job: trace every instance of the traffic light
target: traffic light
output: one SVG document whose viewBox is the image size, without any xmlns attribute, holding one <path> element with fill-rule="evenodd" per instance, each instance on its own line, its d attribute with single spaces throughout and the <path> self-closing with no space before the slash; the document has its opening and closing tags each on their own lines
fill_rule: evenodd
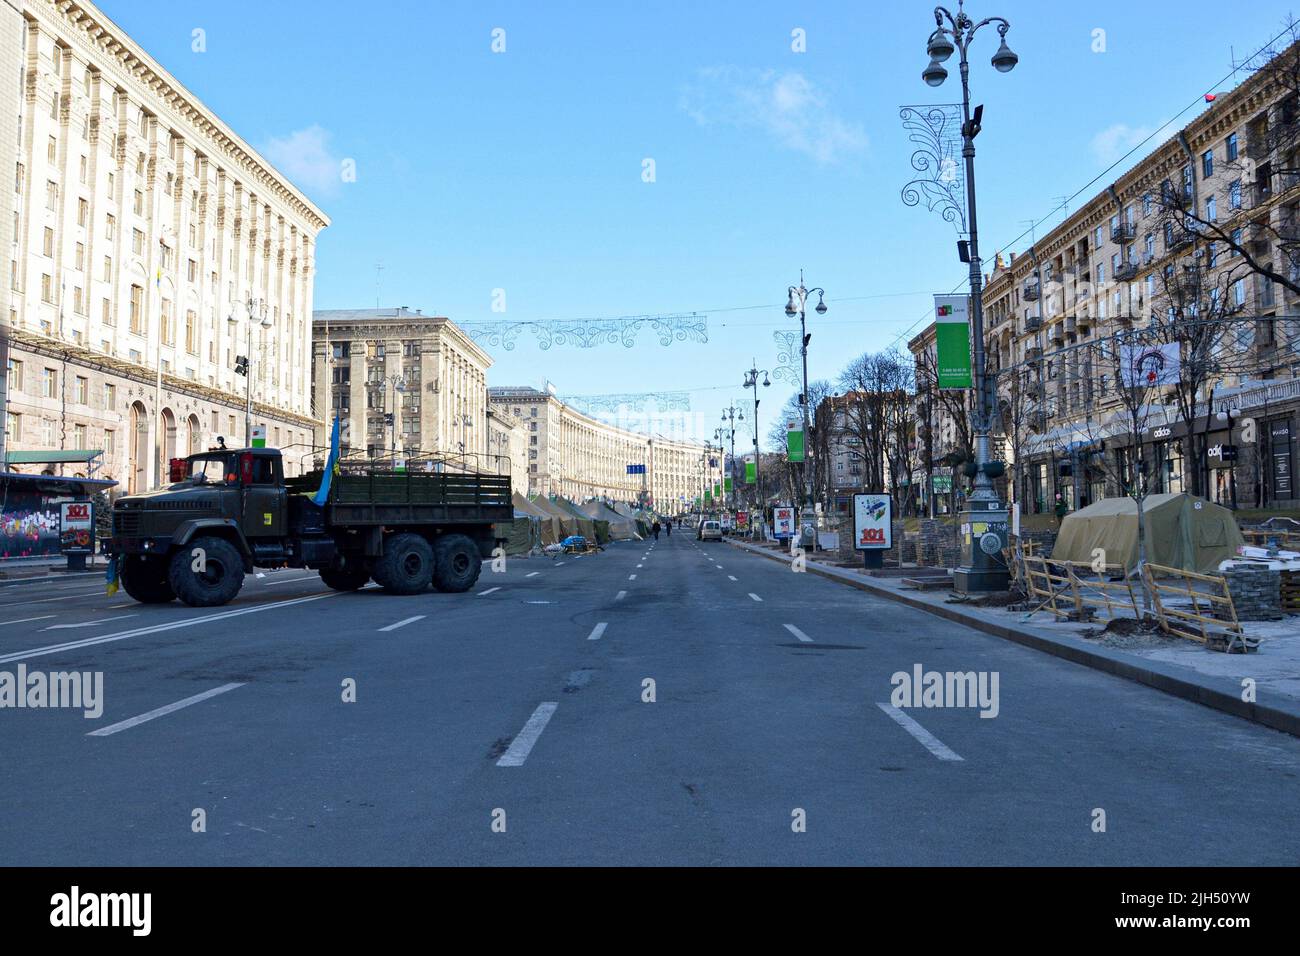
<svg viewBox="0 0 1300 956">
<path fill-rule="evenodd" d="M 234 370 L 236 374 L 243 376 L 247 376 L 249 371 L 249 361 L 247 356 L 241 355 L 237 355 L 235 358 Z"/>
</svg>

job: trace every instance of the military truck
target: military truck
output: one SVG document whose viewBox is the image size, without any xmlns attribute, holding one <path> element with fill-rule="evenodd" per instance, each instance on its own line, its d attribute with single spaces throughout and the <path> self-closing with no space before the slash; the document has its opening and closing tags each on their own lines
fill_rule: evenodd
<svg viewBox="0 0 1300 956">
<path fill-rule="evenodd" d="M 410 595 L 429 589 L 463 593 L 477 582 L 483 558 L 491 556 L 499 541 L 493 523 L 513 520 L 510 476 L 397 469 L 382 463 L 340 463 L 322 505 L 313 500 L 326 475 L 319 470 L 291 479 L 284 478 L 281 452 L 272 448 L 217 449 L 171 461 L 169 486 L 150 492 L 119 497 L 113 505 L 111 538 L 105 543 L 122 589 L 141 603 L 164 603 L 177 598 L 191 606 L 220 606 L 232 600 L 253 568 L 309 568 L 319 571 L 323 583 L 338 591 L 356 591 L 373 579 L 388 593 Z"/>
</svg>

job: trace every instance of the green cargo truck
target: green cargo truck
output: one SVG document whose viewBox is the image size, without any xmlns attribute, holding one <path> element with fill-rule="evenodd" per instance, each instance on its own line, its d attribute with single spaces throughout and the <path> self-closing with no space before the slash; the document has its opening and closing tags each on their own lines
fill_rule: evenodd
<svg viewBox="0 0 1300 956">
<path fill-rule="evenodd" d="M 104 544 L 122 588 L 137 601 L 157 604 L 178 598 L 191 606 L 226 605 L 240 590 L 245 575 L 255 568 L 295 567 L 318 570 L 324 583 L 337 590 L 358 590 L 372 579 L 390 594 L 416 594 L 429 588 L 456 593 L 470 589 L 499 541 L 494 523 L 513 520 L 510 476 L 386 469 L 382 464 L 341 462 L 320 505 L 313 498 L 325 477 L 321 470 L 286 480 L 278 448 L 220 449 L 172 460 L 169 487 L 117 499 L 113 506 L 111 538 Z"/>
</svg>

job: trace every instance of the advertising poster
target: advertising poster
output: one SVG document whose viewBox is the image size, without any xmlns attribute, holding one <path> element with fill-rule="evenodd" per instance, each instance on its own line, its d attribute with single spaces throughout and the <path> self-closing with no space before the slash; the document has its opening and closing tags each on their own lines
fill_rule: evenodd
<svg viewBox="0 0 1300 956">
<path fill-rule="evenodd" d="M 887 549 L 892 546 L 892 502 L 890 496 L 881 494 L 854 494 L 854 548 L 860 550 Z"/>
<path fill-rule="evenodd" d="M 60 503 L 60 535 L 61 549 L 64 554 L 94 554 L 94 528 L 93 505 L 90 501 L 73 501 Z"/>
<path fill-rule="evenodd" d="M 935 296 L 936 349 L 937 381 L 939 389 L 965 389 L 972 387 L 971 356 L 968 300 L 966 296 Z"/>
<path fill-rule="evenodd" d="M 778 538 L 785 538 L 792 537 L 795 533 L 795 509 L 791 507 L 775 507 L 773 521 L 774 529 L 774 536 Z"/>
</svg>

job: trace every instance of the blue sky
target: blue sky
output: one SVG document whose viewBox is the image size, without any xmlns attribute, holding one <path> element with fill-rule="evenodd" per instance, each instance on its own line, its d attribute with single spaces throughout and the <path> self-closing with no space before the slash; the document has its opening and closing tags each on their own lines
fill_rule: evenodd
<svg viewBox="0 0 1300 956">
<path fill-rule="evenodd" d="M 777 363 L 773 332 L 791 327 L 781 308 L 802 266 L 810 284 L 827 288 L 828 315 L 811 319 L 810 375 L 831 378 L 854 356 L 904 342 L 928 317 L 931 292 L 949 292 L 963 280 L 952 225 L 899 201 L 912 153 L 897 115 L 900 104 L 949 102 L 960 96 L 955 76 L 937 91 L 920 81 L 934 4 L 837 2 L 490 3 L 197 0 L 98 0 L 105 12 L 327 211 L 334 223 L 319 239 L 316 307 L 373 307 L 382 262 L 381 301 L 465 320 L 532 320 L 698 311 L 709 314 L 708 343 L 662 346 L 646 331 L 636 347 L 538 349 L 526 333 L 514 351 L 493 350 L 492 384 L 540 384 L 548 378 L 569 395 L 690 389 L 699 438 L 711 436 L 722 406 L 746 398 L 740 384 L 753 356 L 764 369 Z M 1195 102 L 1152 146 L 1206 107 L 1199 98 L 1229 75 L 1232 51 L 1239 60 L 1281 31 L 1288 8 L 1280 4 L 1162 3 L 998 0 L 969 7 L 974 16 L 1005 15 L 1020 65 L 1004 76 L 987 65 L 998 39 L 988 28 L 973 47 L 972 96 L 986 107 L 977 161 L 982 252 L 1024 248 L 1025 220 L 1057 221 L 1051 211 L 1141 138 Z M 775 385 L 763 393 L 763 431 L 793 389 Z M 1118 169 L 1072 202 L 1070 210 L 1105 187 Z M 806 53 L 791 51 L 791 30 L 806 32 Z M 505 289 L 506 315 L 491 311 L 495 289 Z M 206 52 L 192 52 L 193 30 L 205 30 Z M 491 52 L 495 28 L 505 30 L 505 53 Z M 342 182 L 343 161 L 355 161 L 356 182 Z M 646 158 L 655 162 L 655 182 L 642 182 Z"/>
</svg>

